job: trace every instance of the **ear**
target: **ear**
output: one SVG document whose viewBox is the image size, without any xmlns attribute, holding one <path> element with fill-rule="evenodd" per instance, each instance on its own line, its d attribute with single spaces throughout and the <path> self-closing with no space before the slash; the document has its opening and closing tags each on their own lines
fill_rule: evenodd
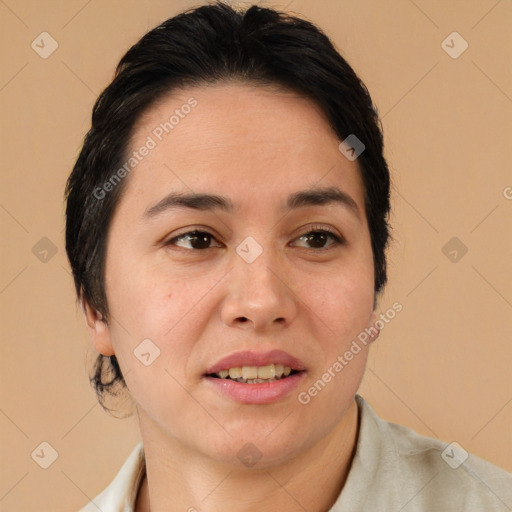
<svg viewBox="0 0 512 512">
<path fill-rule="evenodd" d="M 110 331 L 108 326 L 100 313 L 91 307 L 84 298 L 81 302 L 82 310 L 91 342 L 97 352 L 105 356 L 115 355 L 110 336 Z"/>
<path fill-rule="evenodd" d="M 371 344 L 372 343 L 377 340 L 380 334 L 380 329 L 376 324 L 378 320 L 378 316 L 374 310 L 369 320 L 368 325 L 368 331 L 370 331 L 370 336 L 369 340 Z"/>
</svg>

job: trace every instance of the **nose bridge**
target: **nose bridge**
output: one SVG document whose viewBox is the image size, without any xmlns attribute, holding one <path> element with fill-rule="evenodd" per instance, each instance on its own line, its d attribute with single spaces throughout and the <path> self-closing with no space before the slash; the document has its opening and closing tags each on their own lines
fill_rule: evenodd
<svg viewBox="0 0 512 512">
<path fill-rule="evenodd" d="M 236 253 L 233 257 L 233 268 L 231 273 L 229 290 L 223 308 L 223 320 L 228 326 L 237 323 L 252 323 L 254 329 L 264 329 L 274 323 L 289 323 L 295 314 L 295 305 L 292 292 L 285 283 L 284 268 L 284 263 L 277 253 L 275 248 L 263 241 L 259 243 L 254 238 L 248 237 L 236 248 Z"/>
<path fill-rule="evenodd" d="M 276 276 L 279 272 L 278 258 L 275 250 L 269 243 L 261 245 L 253 239 L 249 239 L 241 243 L 237 249 L 237 256 L 235 260 L 235 264 L 240 288 L 238 291 L 243 293 L 248 301 L 256 304 L 260 302 L 268 305 L 278 300 L 278 296 L 281 295 L 279 288 L 282 284 Z"/>
<path fill-rule="evenodd" d="M 243 283 L 243 289 L 247 290 L 252 295 L 255 293 L 265 292 L 266 295 L 271 294 L 277 296 L 279 292 L 278 287 L 280 282 L 276 275 L 280 273 L 279 269 L 282 266 L 278 264 L 276 252 L 272 247 L 266 246 L 260 254 L 254 255 L 252 247 L 249 253 L 254 259 L 246 259 L 238 254 L 240 261 L 236 262 L 240 269 L 240 273 Z"/>
</svg>

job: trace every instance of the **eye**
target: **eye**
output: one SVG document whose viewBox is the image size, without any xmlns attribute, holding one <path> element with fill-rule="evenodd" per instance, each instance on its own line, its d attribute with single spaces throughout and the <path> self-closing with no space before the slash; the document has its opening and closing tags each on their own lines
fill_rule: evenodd
<svg viewBox="0 0 512 512">
<path fill-rule="evenodd" d="M 214 248 L 210 246 L 212 240 L 216 240 L 213 235 L 205 231 L 195 230 L 178 235 L 169 240 L 165 245 L 173 245 L 186 249 L 199 251 Z M 333 245 L 340 245 L 344 244 L 344 240 L 330 230 L 324 227 L 322 228 L 315 228 L 300 236 L 295 240 L 302 240 L 312 245 L 311 249 L 315 249 L 320 250 L 325 249 Z M 335 241 L 326 247 L 325 245 L 329 238 Z M 179 243 L 183 241 L 190 244 L 187 248 Z"/>
<path fill-rule="evenodd" d="M 304 234 L 297 238 L 297 240 L 303 240 L 312 245 L 312 249 L 326 249 L 332 245 L 342 245 L 344 242 L 344 240 L 330 230 L 325 228 L 318 229 L 314 227 L 314 229 Z M 335 241 L 326 248 L 325 244 L 329 238 Z"/>
<path fill-rule="evenodd" d="M 211 240 L 215 238 L 210 233 L 203 231 L 195 230 L 193 231 L 187 232 L 180 235 L 169 240 L 165 245 L 176 245 L 182 247 L 182 245 L 178 245 L 177 241 L 178 243 L 185 239 L 185 243 L 190 243 L 192 247 L 183 247 L 187 249 L 202 250 L 209 249 Z"/>
</svg>

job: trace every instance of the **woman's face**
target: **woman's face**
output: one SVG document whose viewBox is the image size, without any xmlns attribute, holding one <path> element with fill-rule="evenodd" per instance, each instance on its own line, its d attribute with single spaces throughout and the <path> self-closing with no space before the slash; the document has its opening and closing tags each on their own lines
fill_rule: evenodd
<svg viewBox="0 0 512 512">
<path fill-rule="evenodd" d="M 334 431 L 353 400 L 364 372 L 368 347 L 364 347 L 338 371 L 332 369 L 362 330 L 371 325 L 374 299 L 374 277 L 372 251 L 364 204 L 364 190 L 357 162 L 348 160 L 338 148 L 340 143 L 316 104 L 292 92 L 241 84 L 226 84 L 179 90 L 160 101 L 138 121 L 129 151 L 134 165 L 111 223 L 107 246 L 105 281 L 111 320 L 108 327 L 89 318 L 97 351 L 117 356 L 128 387 L 136 403 L 142 428 L 168 443 L 221 461 L 239 463 L 245 451 L 256 450 L 261 465 L 281 462 L 298 455 Z M 286 366 L 298 372 L 274 381 L 245 383 L 210 375 L 231 368 L 230 375 L 236 378 L 241 367 L 245 378 L 259 377 L 268 379 L 287 371 Z M 202 194 L 224 198 L 176 202 L 173 196 Z M 312 194 L 327 189 L 340 193 L 323 200 Z"/>
</svg>

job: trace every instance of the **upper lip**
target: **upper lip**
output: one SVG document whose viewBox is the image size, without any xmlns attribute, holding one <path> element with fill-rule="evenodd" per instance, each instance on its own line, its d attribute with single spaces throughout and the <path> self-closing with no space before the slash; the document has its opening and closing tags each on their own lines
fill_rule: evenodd
<svg viewBox="0 0 512 512">
<path fill-rule="evenodd" d="M 245 351 L 237 352 L 221 359 L 206 370 L 205 374 L 212 374 L 232 368 L 247 366 L 264 366 L 272 364 L 279 364 L 290 367 L 292 370 L 301 371 L 305 369 L 304 364 L 300 360 L 281 350 L 272 350 L 267 352 Z"/>
</svg>

